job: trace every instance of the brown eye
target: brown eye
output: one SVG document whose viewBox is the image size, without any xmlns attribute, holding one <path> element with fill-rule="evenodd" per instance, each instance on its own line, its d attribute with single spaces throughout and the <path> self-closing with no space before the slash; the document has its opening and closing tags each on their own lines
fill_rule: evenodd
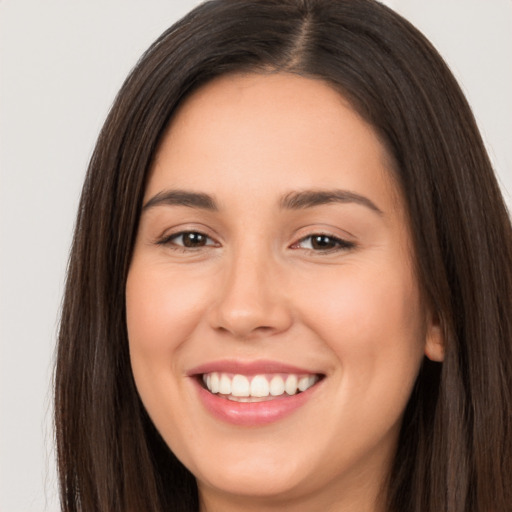
<svg viewBox="0 0 512 512">
<path fill-rule="evenodd" d="M 200 247 L 207 245 L 208 237 L 200 233 L 194 232 L 187 232 L 189 233 L 184 233 L 180 235 L 182 242 L 183 246 L 191 248 Z"/>
<path fill-rule="evenodd" d="M 176 246 L 182 248 L 193 249 L 218 245 L 212 239 L 203 233 L 190 231 L 191 232 L 180 232 L 166 237 L 158 243 L 162 245 Z"/>
<path fill-rule="evenodd" d="M 337 240 L 329 236 L 325 235 L 315 235 L 311 237 L 311 245 L 312 249 L 317 250 L 327 250 L 335 248 L 338 244 Z"/>
<path fill-rule="evenodd" d="M 299 248 L 317 252 L 333 252 L 351 249 L 355 247 L 354 243 L 326 234 L 313 234 L 302 239 L 292 248 Z"/>
</svg>

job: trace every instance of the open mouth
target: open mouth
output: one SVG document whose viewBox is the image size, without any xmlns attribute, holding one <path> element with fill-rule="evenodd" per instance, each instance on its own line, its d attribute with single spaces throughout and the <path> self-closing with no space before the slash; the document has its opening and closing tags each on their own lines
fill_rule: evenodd
<svg viewBox="0 0 512 512">
<path fill-rule="evenodd" d="M 198 375 L 200 383 L 204 389 L 217 396 L 232 401 L 254 403 L 284 398 L 304 392 L 316 385 L 324 376 L 320 374 L 290 374 L 276 373 L 248 375 L 218 372 L 211 372 Z"/>
<path fill-rule="evenodd" d="M 238 427 L 260 427 L 283 419 L 306 406 L 318 393 L 328 375 L 276 361 L 260 360 L 250 362 L 237 360 L 216 360 L 191 369 L 188 374 L 192 379 L 198 392 L 198 398 L 206 410 L 215 418 Z"/>
</svg>

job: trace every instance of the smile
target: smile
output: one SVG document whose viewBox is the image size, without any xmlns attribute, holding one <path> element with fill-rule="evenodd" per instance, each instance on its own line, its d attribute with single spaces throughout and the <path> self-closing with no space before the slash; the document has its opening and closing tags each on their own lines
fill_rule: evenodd
<svg viewBox="0 0 512 512">
<path fill-rule="evenodd" d="M 305 407 L 312 397 L 317 396 L 327 379 L 325 374 L 273 361 L 262 361 L 246 362 L 231 360 L 220 360 L 199 366 L 189 371 L 188 375 L 196 390 L 200 402 L 211 416 L 223 422 L 242 427 L 258 427 L 270 424 L 282 419 Z"/>
<path fill-rule="evenodd" d="M 229 400 L 240 402 L 251 403 L 265 401 L 285 396 L 291 396 L 305 391 L 315 385 L 320 379 L 319 375 L 311 374 L 302 375 L 300 374 L 266 374 L 248 375 L 227 373 L 211 372 L 202 375 L 202 380 L 208 391 L 213 394 L 217 394 Z"/>
</svg>

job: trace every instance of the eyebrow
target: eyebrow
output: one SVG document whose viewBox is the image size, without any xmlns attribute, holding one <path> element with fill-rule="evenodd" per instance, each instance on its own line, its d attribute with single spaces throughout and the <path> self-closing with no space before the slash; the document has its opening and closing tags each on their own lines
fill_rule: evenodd
<svg viewBox="0 0 512 512">
<path fill-rule="evenodd" d="M 354 203 L 365 207 L 383 216 L 382 210 L 377 207 L 371 200 L 366 197 L 356 193 L 344 190 L 334 189 L 336 190 L 313 190 L 295 191 L 285 194 L 281 199 L 279 204 L 281 209 L 294 210 L 300 210 L 333 203 Z M 164 205 L 171 206 L 182 206 L 210 211 L 219 211 L 218 205 L 213 197 L 205 193 L 194 192 L 185 190 L 178 190 L 174 189 L 159 192 L 144 204 L 142 210 L 145 211 L 151 208 Z"/>
<path fill-rule="evenodd" d="M 192 192 L 184 190 L 165 190 L 155 195 L 144 204 L 142 210 L 144 211 L 156 206 L 166 205 L 171 206 L 182 206 L 207 210 L 210 211 L 217 211 L 218 208 L 214 199 L 210 195 L 203 193 Z"/>
<path fill-rule="evenodd" d="M 299 210 L 327 204 L 332 203 L 354 203 L 366 207 L 380 215 L 384 215 L 382 211 L 376 204 L 366 197 L 350 191 L 335 189 L 337 190 L 308 190 L 296 192 L 290 192 L 283 197 L 280 202 L 280 206 L 284 209 Z"/>
</svg>

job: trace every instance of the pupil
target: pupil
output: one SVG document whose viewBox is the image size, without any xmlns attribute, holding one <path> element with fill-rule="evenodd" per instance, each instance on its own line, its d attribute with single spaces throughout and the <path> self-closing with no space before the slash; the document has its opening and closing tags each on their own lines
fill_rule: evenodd
<svg viewBox="0 0 512 512">
<path fill-rule="evenodd" d="M 318 235 L 313 237 L 312 242 L 312 247 L 315 249 L 326 249 L 333 248 L 335 244 L 331 239 L 329 236 L 323 235 Z"/>
<path fill-rule="evenodd" d="M 199 233 L 195 233 L 191 232 L 193 233 L 187 233 L 183 238 L 183 242 L 185 247 L 194 247 L 203 246 L 205 242 L 205 236 Z"/>
</svg>

